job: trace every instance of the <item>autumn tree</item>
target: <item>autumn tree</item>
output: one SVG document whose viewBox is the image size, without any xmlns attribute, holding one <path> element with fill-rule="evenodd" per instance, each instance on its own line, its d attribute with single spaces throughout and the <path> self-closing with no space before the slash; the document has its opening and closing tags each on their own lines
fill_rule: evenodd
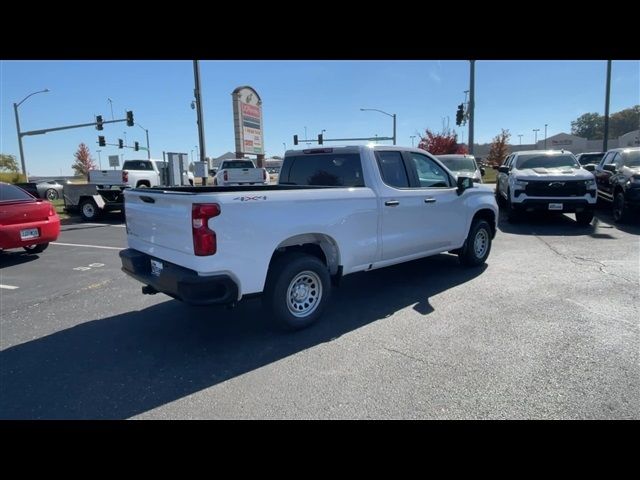
<svg viewBox="0 0 640 480">
<path fill-rule="evenodd" d="M 0 154 L 0 171 L 17 172 L 19 171 L 18 165 L 15 156 L 6 154 Z"/>
<path fill-rule="evenodd" d="M 441 133 L 435 133 L 428 129 L 426 129 L 425 136 L 421 136 L 421 139 L 417 147 L 424 150 L 434 155 L 453 154 L 467 154 L 468 152 L 466 146 L 457 143 L 457 134 L 446 128 Z"/>
<path fill-rule="evenodd" d="M 72 164 L 72 168 L 77 176 L 86 176 L 88 179 L 88 172 L 93 169 L 96 169 L 97 167 L 92 158 L 89 149 L 85 143 L 81 143 L 78 149 L 74 155 L 75 159 L 74 163 Z"/>
<path fill-rule="evenodd" d="M 497 135 L 494 138 L 490 148 L 490 152 L 486 158 L 487 163 L 490 165 L 501 165 L 506 156 L 509 154 L 508 143 L 511 136 L 508 130 L 502 129 L 501 133 Z"/>
</svg>

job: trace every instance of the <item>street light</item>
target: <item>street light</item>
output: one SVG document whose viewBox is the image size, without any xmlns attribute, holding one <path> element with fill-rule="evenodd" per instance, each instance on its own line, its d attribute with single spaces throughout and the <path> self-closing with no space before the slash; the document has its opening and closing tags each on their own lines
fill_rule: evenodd
<svg viewBox="0 0 640 480">
<path fill-rule="evenodd" d="M 545 129 L 544 146 L 545 151 L 547 147 L 547 130 L 548 124 L 545 124 Z"/>
<path fill-rule="evenodd" d="M 412 147 L 414 147 L 414 140 L 416 137 L 416 135 L 411 135 L 413 136 L 410 136 L 412 143 Z"/>
<path fill-rule="evenodd" d="M 149 137 L 148 130 L 146 129 L 138 123 L 135 124 L 145 131 L 146 135 L 147 151 L 148 159 L 152 158 L 151 157 L 150 152 Z"/>
<path fill-rule="evenodd" d="M 22 134 L 20 130 L 20 126 L 18 112 L 18 107 L 25 101 L 30 97 L 36 94 L 41 93 L 45 93 L 50 91 L 47 87 L 43 90 L 34 92 L 28 95 L 23 99 L 19 102 L 13 104 L 15 114 L 17 131 L 18 139 L 22 170 L 26 180 L 28 183 L 28 177 L 25 162 L 22 141 Z"/>
<path fill-rule="evenodd" d="M 519 144 L 521 147 L 522 143 L 522 138 L 523 134 L 518 134 L 519 140 Z"/>
<path fill-rule="evenodd" d="M 396 145 L 396 114 L 391 114 L 387 112 L 377 109 L 360 108 L 360 111 L 376 111 L 384 114 L 393 118 L 393 145 Z"/>
<path fill-rule="evenodd" d="M 99 162 L 99 169 L 102 170 L 101 165 L 101 156 L 100 154 L 102 150 L 100 149 L 96 150 L 97 154 L 98 152 Z"/>
<path fill-rule="evenodd" d="M 534 139 L 535 148 L 538 149 L 537 142 L 537 132 L 541 130 L 539 129 L 533 129 L 533 131 L 535 134 L 535 141 Z"/>
<path fill-rule="evenodd" d="M 282 142 L 284 149 L 285 153 L 287 149 L 286 147 L 286 143 L 284 142 Z"/>
</svg>

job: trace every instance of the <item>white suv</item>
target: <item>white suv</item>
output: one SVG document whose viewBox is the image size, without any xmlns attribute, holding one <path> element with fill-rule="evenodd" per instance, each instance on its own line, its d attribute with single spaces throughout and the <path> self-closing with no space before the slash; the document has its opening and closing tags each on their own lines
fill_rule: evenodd
<svg viewBox="0 0 640 480">
<path fill-rule="evenodd" d="M 496 197 L 499 204 L 507 209 L 509 222 L 516 220 L 521 212 L 541 211 L 575 213 L 578 224 L 587 225 L 592 221 L 597 200 L 595 179 L 592 173 L 582 168 L 572 153 L 567 151 L 541 150 L 515 152 L 509 155 L 501 166 L 497 168 Z"/>
</svg>

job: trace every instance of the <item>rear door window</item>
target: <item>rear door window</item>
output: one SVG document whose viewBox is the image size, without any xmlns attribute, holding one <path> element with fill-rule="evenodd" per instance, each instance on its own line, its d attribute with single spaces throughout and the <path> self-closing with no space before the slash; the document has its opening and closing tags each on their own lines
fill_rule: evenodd
<svg viewBox="0 0 640 480">
<path fill-rule="evenodd" d="M 290 185 L 330 186 L 341 187 L 364 187 L 363 173 L 359 154 L 355 153 L 344 154 L 336 153 L 327 154 L 306 154 L 287 157 L 284 162 L 279 184 Z"/>
<path fill-rule="evenodd" d="M 409 188 L 409 180 L 405 165 L 404 160 L 400 151 L 376 151 L 375 153 L 380 173 L 385 184 L 398 188 Z"/>
</svg>

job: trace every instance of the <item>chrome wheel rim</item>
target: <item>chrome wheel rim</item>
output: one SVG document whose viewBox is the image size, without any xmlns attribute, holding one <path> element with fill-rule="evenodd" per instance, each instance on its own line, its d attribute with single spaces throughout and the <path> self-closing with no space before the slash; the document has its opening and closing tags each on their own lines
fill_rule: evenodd
<svg viewBox="0 0 640 480">
<path fill-rule="evenodd" d="M 480 229 L 476 234 L 474 240 L 474 252 L 477 258 L 482 258 L 486 254 L 488 247 L 489 241 L 489 237 L 488 232 L 484 229 Z"/>
<path fill-rule="evenodd" d="M 93 217 L 95 213 L 95 209 L 94 209 L 93 205 L 89 204 L 85 204 L 83 207 L 83 212 L 86 217 Z"/>
<path fill-rule="evenodd" d="M 57 191 L 53 190 L 54 189 L 50 189 L 46 191 L 46 196 L 48 200 L 54 200 L 58 199 L 58 195 Z"/>
<path fill-rule="evenodd" d="M 315 272 L 309 271 L 303 271 L 293 278 L 287 290 L 287 306 L 290 313 L 295 317 L 302 318 L 310 315 L 317 309 L 322 297 L 322 283 L 319 277 Z"/>
</svg>

